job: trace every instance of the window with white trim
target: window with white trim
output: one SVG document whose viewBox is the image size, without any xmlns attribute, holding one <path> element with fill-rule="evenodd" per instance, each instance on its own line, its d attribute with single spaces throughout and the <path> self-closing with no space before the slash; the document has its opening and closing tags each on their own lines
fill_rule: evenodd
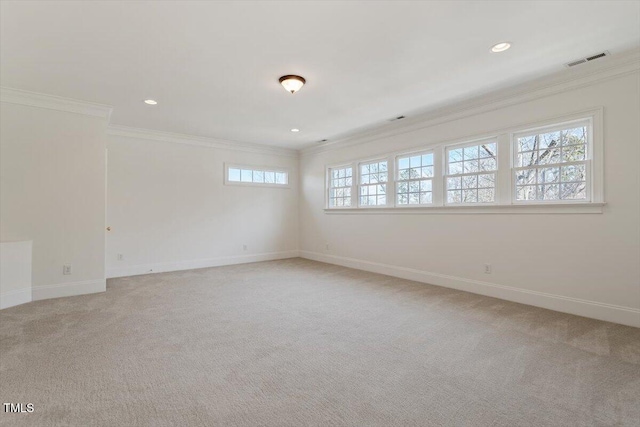
<svg viewBox="0 0 640 427">
<path fill-rule="evenodd" d="M 427 205 L 433 203 L 434 152 L 426 152 L 401 156 L 397 157 L 396 197 L 396 205 Z"/>
<path fill-rule="evenodd" d="M 408 151 L 390 152 L 371 160 L 356 159 L 326 167 L 326 210 L 344 208 L 342 214 L 355 213 L 360 210 L 371 213 L 473 213 L 602 213 L 604 204 L 603 123 L 602 107 L 550 120 L 534 122 L 526 126 L 507 128 L 472 139 L 413 147 Z M 387 208 L 376 212 L 375 208 Z"/>
<path fill-rule="evenodd" d="M 514 135 L 514 162 L 515 202 L 567 201 L 589 201 L 588 187 L 589 161 L 589 122 L 580 122 L 561 127 L 541 129 Z"/>
<path fill-rule="evenodd" d="M 360 170 L 359 177 L 359 205 L 364 206 L 383 206 L 387 205 L 388 162 L 385 160 L 362 163 L 359 166 Z"/>
<path fill-rule="evenodd" d="M 333 208 L 342 207 L 350 207 L 352 198 L 353 173 L 353 169 L 350 167 L 334 168 L 330 168 L 329 173 L 329 193 L 328 195 L 329 207 Z"/>
<path fill-rule="evenodd" d="M 497 143 L 495 140 L 477 143 L 458 146 L 446 147 L 446 204 L 495 203 L 497 160 Z"/>
<path fill-rule="evenodd" d="M 226 183 L 237 184 L 247 184 L 283 186 L 288 186 L 288 172 L 283 170 L 279 170 L 275 168 L 259 168 L 247 166 L 234 166 L 226 166 Z"/>
</svg>

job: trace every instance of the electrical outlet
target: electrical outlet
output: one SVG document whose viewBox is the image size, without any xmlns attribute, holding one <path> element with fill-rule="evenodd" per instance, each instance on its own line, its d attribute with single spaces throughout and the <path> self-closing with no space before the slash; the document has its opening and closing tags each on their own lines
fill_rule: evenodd
<svg viewBox="0 0 640 427">
<path fill-rule="evenodd" d="M 487 274 L 491 274 L 492 272 L 492 268 L 491 264 L 485 264 L 484 269 L 484 273 Z"/>
<path fill-rule="evenodd" d="M 123 254 L 117 254 L 117 259 L 118 261 L 122 261 L 124 258 Z"/>
<path fill-rule="evenodd" d="M 70 265 L 63 265 L 63 275 L 71 275 L 72 273 L 72 266 Z"/>
<path fill-rule="evenodd" d="M 244 245 L 243 246 L 243 251 L 247 251 L 248 248 L 246 244 Z"/>
</svg>

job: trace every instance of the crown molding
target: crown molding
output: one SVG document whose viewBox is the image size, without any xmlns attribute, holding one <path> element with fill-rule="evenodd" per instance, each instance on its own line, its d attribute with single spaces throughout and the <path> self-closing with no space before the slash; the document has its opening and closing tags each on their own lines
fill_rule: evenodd
<svg viewBox="0 0 640 427">
<path fill-rule="evenodd" d="M 338 139 L 300 150 L 300 156 L 311 155 L 362 144 L 373 141 L 415 131 L 436 125 L 484 113 L 573 90 L 592 85 L 598 82 L 620 77 L 640 71 L 640 50 L 633 50 L 616 56 L 607 57 L 599 63 L 595 62 L 586 64 L 577 69 L 566 69 L 560 72 L 522 84 L 481 95 L 465 101 L 453 103 L 430 109 L 415 116 L 398 122 L 386 123 L 382 125 L 355 132 Z"/>
<path fill-rule="evenodd" d="M 109 122 L 113 107 L 110 106 L 62 97 L 5 87 L 0 87 L 0 102 L 23 105 L 54 110 L 74 113 L 96 117 L 105 118 Z"/>
<path fill-rule="evenodd" d="M 226 140 L 160 131 L 116 125 L 108 125 L 107 132 L 108 135 L 131 138 L 190 145 L 255 153 L 276 155 L 290 157 L 298 157 L 298 151 L 280 147 L 255 144 Z"/>
</svg>

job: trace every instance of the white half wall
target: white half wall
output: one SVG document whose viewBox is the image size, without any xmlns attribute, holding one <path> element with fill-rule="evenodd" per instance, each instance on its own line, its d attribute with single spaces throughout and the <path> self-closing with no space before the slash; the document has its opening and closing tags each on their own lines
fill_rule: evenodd
<svg viewBox="0 0 640 427">
<path fill-rule="evenodd" d="M 199 138 L 145 131 L 128 131 L 116 130 L 108 134 L 108 197 L 107 222 L 111 229 L 107 238 L 107 277 L 116 277 L 296 257 L 298 241 L 298 165 L 297 153 L 287 150 L 260 148 L 249 149 L 245 146 L 231 147 Z M 224 163 L 261 166 L 275 166 L 288 169 L 291 185 L 287 188 L 229 185 L 224 185 Z"/>
<path fill-rule="evenodd" d="M 95 292 L 105 290 L 104 256 L 105 252 L 105 132 L 111 108 L 104 106 L 3 88 L 0 106 L 1 125 L 0 130 L 0 241 L 32 240 L 33 244 L 32 269 L 33 300 Z M 63 265 L 71 265 L 71 274 L 63 275 Z"/>
<path fill-rule="evenodd" d="M 301 256 L 313 259 L 460 289 L 562 311 L 640 327 L 640 149 L 640 75 L 636 64 L 634 70 L 603 79 L 587 76 L 594 81 L 573 88 L 571 83 L 547 87 L 534 93 L 523 90 L 519 101 L 503 106 L 504 98 L 489 107 L 481 105 L 478 113 L 456 113 L 423 123 L 413 123 L 409 129 L 348 139 L 336 145 L 307 150 L 301 156 L 300 244 Z M 373 158 L 378 155 L 482 135 L 523 124 L 546 120 L 601 107 L 604 113 L 604 192 L 606 204 L 602 213 L 556 215 L 547 213 L 523 214 L 504 213 L 474 214 L 407 214 L 380 213 L 373 215 L 328 213 L 324 211 L 325 167 L 359 159 Z M 484 274 L 484 264 L 492 264 L 492 274 Z"/>
<path fill-rule="evenodd" d="M 32 301 L 32 241 L 16 241 L 14 242 L 0 242 L 0 310 Z"/>
</svg>

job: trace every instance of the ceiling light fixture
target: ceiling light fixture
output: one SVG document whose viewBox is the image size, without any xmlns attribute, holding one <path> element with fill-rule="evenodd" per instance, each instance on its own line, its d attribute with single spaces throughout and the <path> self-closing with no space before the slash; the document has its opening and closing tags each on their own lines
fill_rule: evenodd
<svg viewBox="0 0 640 427">
<path fill-rule="evenodd" d="M 295 133 L 300 131 L 300 130 L 296 128 L 292 128 L 290 131 Z"/>
<path fill-rule="evenodd" d="M 279 81 L 282 86 L 289 92 L 293 94 L 302 88 L 306 81 L 303 77 L 295 75 L 287 75 L 280 77 Z"/>
<path fill-rule="evenodd" d="M 157 105 L 157 101 L 150 99 L 146 99 L 148 100 L 144 100 L 144 104 L 145 103 L 149 105 Z"/>
<path fill-rule="evenodd" d="M 503 52 L 507 50 L 511 47 L 511 44 L 508 42 L 502 42 L 494 45 L 491 49 L 492 52 L 497 53 Z"/>
</svg>

